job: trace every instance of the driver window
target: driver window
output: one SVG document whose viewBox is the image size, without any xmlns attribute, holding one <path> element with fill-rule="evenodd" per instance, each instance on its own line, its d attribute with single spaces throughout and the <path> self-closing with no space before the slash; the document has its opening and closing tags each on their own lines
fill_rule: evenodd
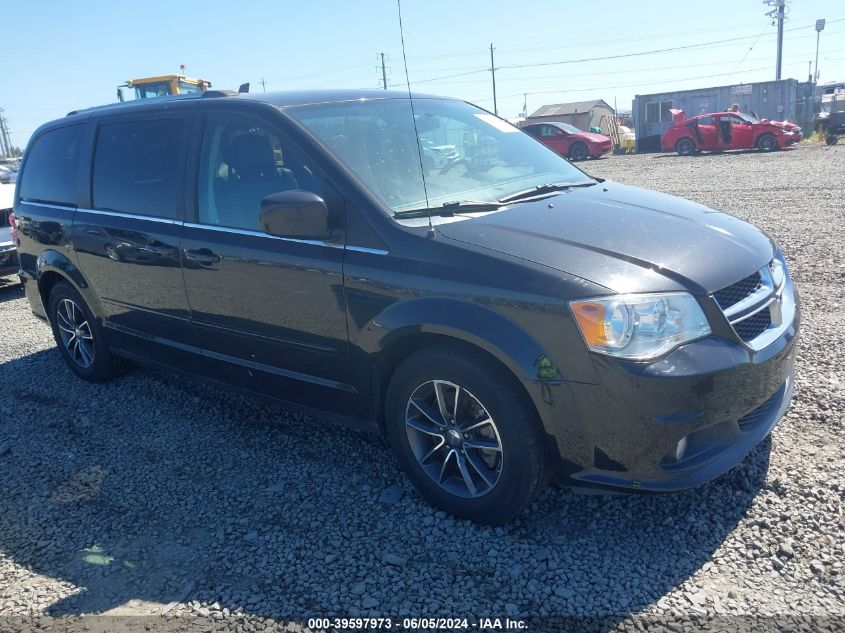
<svg viewBox="0 0 845 633">
<path fill-rule="evenodd" d="M 260 231 L 259 214 L 262 199 L 274 193 L 297 189 L 311 191 L 325 198 L 325 188 L 296 150 L 285 143 L 270 129 L 253 119 L 237 115 L 210 116 L 205 123 L 199 169 L 198 218 L 200 223 L 242 229 Z"/>
</svg>

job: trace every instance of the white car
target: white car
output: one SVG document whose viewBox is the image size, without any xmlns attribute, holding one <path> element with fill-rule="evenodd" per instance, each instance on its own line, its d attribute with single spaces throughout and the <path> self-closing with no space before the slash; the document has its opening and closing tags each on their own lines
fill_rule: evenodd
<svg viewBox="0 0 845 633">
<path fill-rule="evenodd" d="M 17 178 L 17 171 L 6 165 L 0 165 L 0 184 L 15 183 Z"/>
<path fill-rule="evenodd" d="M 9 215 L 12 210 L 15 188 L 15 184 L 0 184 L 0 277 L 13 274 L 19 269 L 15 243 L 11 235 L 11 228 L 9 224 Z"/>
</svg>

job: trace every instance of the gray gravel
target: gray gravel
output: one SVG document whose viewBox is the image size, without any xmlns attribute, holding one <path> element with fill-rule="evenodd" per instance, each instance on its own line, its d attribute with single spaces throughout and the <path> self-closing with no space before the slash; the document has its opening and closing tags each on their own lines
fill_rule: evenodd
<svg viewBox="0 0 845 633">
<path fill-rule="evenodd" d="M 773 435 L 733 471 L 693 491 L 665 496 L 586 496 L 552 488 L 507 528 L 480 527 L 433 510 L 407 485 L 383 441 L 238 397 L 158 371 L 135 369 L 108 385 L 89 385 L 75 378 L 63 365 L 46 326 L 31 315 L 19 290 L 8 283 L 0 289 L 0 607 L 0 630 L 25 630 L 36 626 L 66 630 L 100 629 L 297 630 L 311 616 L 413 616 L 526 618 L 529 631 L 640 629 L 647 625 L 673 630 L 771 630 L 806 626 L 806 630 L 841 630 L 845 625 L 845 521 L 843 517 L 845 376 L 842 324 L 845 280 L 845 147 L 801 147 L 790 151 L 690 157 L 652 155 L 611 157 L 584 165 L 592 174 L 687 197 L 729 211 L 768 230 L 782 245 L 802 295 L 804 323 L 794 404 Z M 81 614 L 110 614 L 113 618 L 80 619 Z"/>
</svg>

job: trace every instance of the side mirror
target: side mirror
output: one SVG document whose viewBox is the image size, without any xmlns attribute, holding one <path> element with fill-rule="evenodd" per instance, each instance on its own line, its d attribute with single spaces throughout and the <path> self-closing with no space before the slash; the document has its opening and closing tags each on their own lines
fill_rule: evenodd
<svg viewBox="0 0 845 633">
<path fill-rule="evenodd" d="M 300 190 L 290 190 L 269 195 L 262 199 L 259 216 L 260 225 L 265 232 L 271 235 L 282 237 L 317 239 L 332 239 L 328 223 L 328 210 L 323 198 L 311 192 Z"/>
</svg>

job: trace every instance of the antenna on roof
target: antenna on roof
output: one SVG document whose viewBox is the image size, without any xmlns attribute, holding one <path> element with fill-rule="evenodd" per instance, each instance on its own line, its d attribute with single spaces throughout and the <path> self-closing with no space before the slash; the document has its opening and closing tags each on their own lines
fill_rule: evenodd
<svg viewBox="0 0 845 633">
<path fill-rule="evenodd" d="M 428 210 L 428 215 L 429 227 L 428 236 L 433 238 L 434 232 L 431 217 L 430 207 L 425 178 L 425 171 L 416 120 L 412 93 L 410 85 L 409 76 L 405 51 L 404 34 L 401 10 L 401 0 L 397 0 L 398 15 L 404 68 L 413 123 L 415 135 L 415 141 L 418 154 L 426 206 Z"/>
</svg>

